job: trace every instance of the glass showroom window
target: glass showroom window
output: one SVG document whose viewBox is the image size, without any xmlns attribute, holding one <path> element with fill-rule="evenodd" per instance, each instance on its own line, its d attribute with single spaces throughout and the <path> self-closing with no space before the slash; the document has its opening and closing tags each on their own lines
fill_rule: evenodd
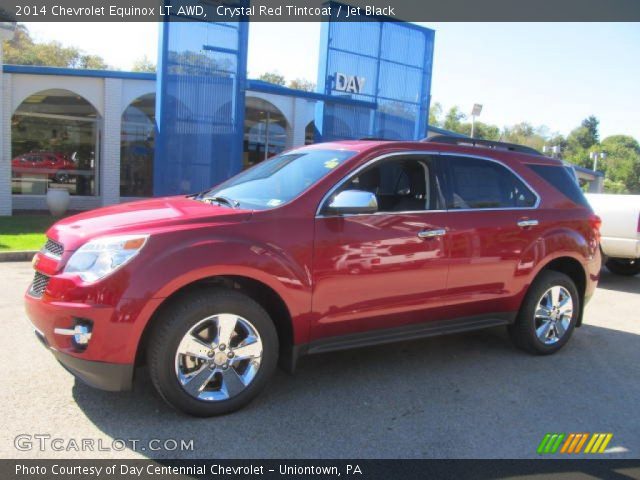
<svg viewBox="0 0 640 480">
<path fill-rule="evenodd" d="M 287 122 L 282 112 L 272 104 L 264 100 L 247 96 L 245 110 L 244 151 L 243 167 L 248 168 L 285 150 L 287 141 Z"/>
<path fill-rule="evenodd" d="M 147 94 L 136 99 L 127 107 L 122 116 L 121 143 L 120 195 L 124 197 L 151 197 L 153 193 L 153 169 L 155 126 L 155 94 Z"/>
<path fill-rule="evenodd" d="M 57 89 L 42 91 L 25 99 L 12 116 L 11 132 L 12 138 L 12 194 L 44 195 L 50 187 L 66 188 L 71 195 L 92 196 L 97 194 L 98 115 L 94 107 L 82 97 L 70 91 Z"/>
</svg>

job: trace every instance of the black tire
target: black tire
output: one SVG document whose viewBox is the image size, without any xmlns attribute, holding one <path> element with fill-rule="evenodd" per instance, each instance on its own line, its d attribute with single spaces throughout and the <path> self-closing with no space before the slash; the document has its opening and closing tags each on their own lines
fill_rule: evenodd
<svg viewBox="0 0 640 480">
<path fill-rule="evenodd" d="M 574 282 L 571 278 L 564 274 L 559 272 L 548 270 L 540 273 L 531 285 L 522 304 L 516 320 L 508 329 L 511 338 L 516 346 L 532 354 L 543 355 L 553 354 L 562 348 L 569 340 L 576 326 L 581 306 L 581 300 Z M 573 305 L 573 312 L 568 326 L 563 334 L 556 343 L 546 344 L 537 337 L 536 330 L 536 310 L 545 292 L 556 286 L 562 287 L 570 294 Z"/>
<path fill-rule="evenodd" d="M 606 267 L 613 273 L 619 275 L 628 276 L 632 276 L 636 275 L 640 273 L 640 258 L 636 259 L 612 258 L 608 258 L 606 262 Z"/>
<path fill-rule="evenodd" d="M 161 312 L 149 337 L 147 345 L 147 359 L 150 376 L 153 384 L 163 399 L 174 408 L 190 415 L 201 417 L 206 417 L 231 413 L 245 406 L 261 392 L 273 374 L 277 365 L 279 348 L 277 332 L 271 319 L 265 310 L 255 301 L 243 293 L 225 289 L 207 289 L 181 296 Z M 260 366 L 253 380 L 238 394 L 227 399 L 214 401 L 199 399 L 187 393 L 178 380 L 176 373 L 175 355 L 183 336 L 201 320 L 211 316 L 223 313 L 231 313 L 249 320 L 260 336 L 263 350 Z"/>
<path fill-rule="evenodd" d="M 69 178 L 68 174 L 62 173 L 57 173 L 54 178 L 55 182 L 60 183 L 67 183 L 69 179 Z"/>
</svg>

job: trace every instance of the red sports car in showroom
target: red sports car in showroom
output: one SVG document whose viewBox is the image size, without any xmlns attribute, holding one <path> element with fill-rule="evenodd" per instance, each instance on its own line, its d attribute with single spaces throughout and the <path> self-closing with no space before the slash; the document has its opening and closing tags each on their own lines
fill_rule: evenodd
<svg viewBox="0 0 640 480">
<path fill-rule="evenodd" d="M 75 169 L 77 165 L 66 155 L 59 152 L 29 152 L 12 159 L 12 171 L 14 175 L 29 174 L 45 174 L 51 179 L 61 183 L 65 183 L 69 180 L 70 174 L 69 170 Z"/>
</svg>

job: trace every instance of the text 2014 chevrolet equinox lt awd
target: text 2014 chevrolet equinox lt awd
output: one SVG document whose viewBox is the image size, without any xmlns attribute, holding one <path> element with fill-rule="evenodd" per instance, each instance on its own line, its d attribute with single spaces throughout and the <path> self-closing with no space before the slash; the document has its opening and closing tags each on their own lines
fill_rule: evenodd
<svg viewBox="0 0 640 480">
<path fill-rule="evenodd" d="M 208 191 L 191 195 L 159 198 L 112 206 L 66 218 L 49 228 L 47 243 L 34 259 L 35 277 L 26 295 L 26 309 L 41 341 L 69 371 L 90 385 L 107 390 L 130 389 L 135 366 L 146 362 L 151 379 L 161 396 L 175 408 L 196 416 L 224 414 L 244 406 L 264 388 L 278 364 L 291 371 L 301 355 L 504 325 L 517 346 L 534 354 L 552 354 L 564 346 L 581 322 L 585 304 L 595 290 L 600 268 L 599 223 L 574 180 L 562 163 L 523 146 L 439 137 L 420 142 L 352 141 L 318 144 L 289 151 L 263 162 Z"/>
</svg>

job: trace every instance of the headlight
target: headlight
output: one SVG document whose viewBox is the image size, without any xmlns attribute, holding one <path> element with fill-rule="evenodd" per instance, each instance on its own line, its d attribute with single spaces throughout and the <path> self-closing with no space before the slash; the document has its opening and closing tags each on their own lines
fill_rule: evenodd
<svg viewBox="0 0 640 480">
<path fill-rule="evenodd" d="M 125 235 L 99 238 L 90 241 L 77 250 L 71 257 L 64 269 L 64 273 L 76 273 L 86 282 L 94 282 L 110 274 L 128 262 L 138 254 L 146 243 L 149 235 Z"/>
</svg>

